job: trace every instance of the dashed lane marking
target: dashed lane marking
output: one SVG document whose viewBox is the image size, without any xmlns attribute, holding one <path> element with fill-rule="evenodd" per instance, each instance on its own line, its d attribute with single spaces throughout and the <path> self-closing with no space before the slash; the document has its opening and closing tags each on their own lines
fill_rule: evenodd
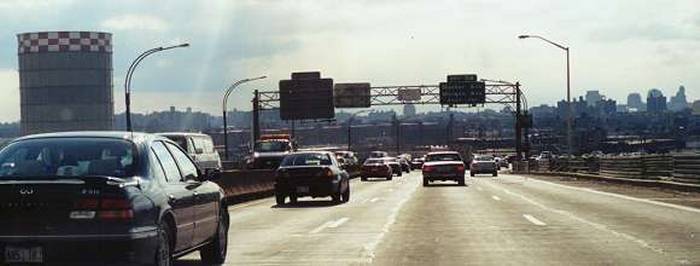
<svg viewBox="0 0 700 266">
<path fill-rule="evenodd" d="M 500 201 L 501 199 L 497 196 L 493 195 L 492 198 L 493 200 Z"/>
<path fill-rule="evenodd" d="M 539 220 L 533 216 L 528 214 L 523 214 L 523 217 L 530 222 L 536 225 L 541 226 L 546 226 L 546 223 L 543 222 Z"/>
</svg>

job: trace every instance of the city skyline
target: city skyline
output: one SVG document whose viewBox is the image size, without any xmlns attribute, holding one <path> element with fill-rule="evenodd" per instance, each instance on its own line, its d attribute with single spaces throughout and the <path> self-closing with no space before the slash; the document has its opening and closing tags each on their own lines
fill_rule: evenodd
<svg viewBox="0 0 700 266">
<path fill-rule="evenodd" d="M 157 55 L 145 61 L 134 76 L 133 108 L 137 112 L 163 110 L 172 105 L 185 106 L 211 113 L 220 112 L 217 107 L 224 89 L 234 80 L 259 75 L 269 75 L 268 79 L 241 87 L 230 99 L 231 107 L 248 110 L 253 89 L 276 90 L 278 80 L 286 78 L 293 71 L 318 70 L 336 82 L 371 82 L 374 86 L 391 85 L 438 84 L 447 74 L 476 73 L 482 78 L 520 81 L 531 106 L 554 104 L 565 97 L 564 56 L 561 52 L 535 40 L 517 40 L 518 34 L 538 34 L 572 47 L 572 95 L 582 95 L 588 90 L 596 90 L 621 102 L 632 90 L 644 93 L 653 88 L 661 88 L 665 96 L 672 96 L 679 85 L 685 85 L 688 100 L 700 99 L 699 63 L 700 40 L 695 33 L 700 29 L 700 19 L 694 1 L 655 2 L 619 1 L 588 1 L 584 3 L 540 0 L 525 4 L 513 1 L 447 1 L 439 5 L 426 1 L 385 1 L 332 3 L 316 1 L 270 2 L 257 1 L 217 2 L 166 2 L 145 4 L 139 1 L 123 1 L 116 10 L 112 3 L 96 1 L 26 1 L 0 2 L 0 14 L 6 19 L 0 29 L 0 86 L 4 97 L 0 98 L 0 121 L 6 122 L 19 120 L 19 95 L 17 67 L 16 33 L 46 30 L 100 30 L 114 33 L 114 99 L 116 112 L 123 112 L 123 78 L 129 63 L 142 51 L 157 46 L 189 41 L 193 46 L 173 53 Z M 417 106 L 417 112 L 437 110 L 436 106 Z M 361 10 L 367 14 L 363 20 L 357 20 L 354 15 Z M 535 12 L 545 12 L 540 16 L 531 16 Z M 38 19 L 25 21 L 30 16 Z"/>
</svg>

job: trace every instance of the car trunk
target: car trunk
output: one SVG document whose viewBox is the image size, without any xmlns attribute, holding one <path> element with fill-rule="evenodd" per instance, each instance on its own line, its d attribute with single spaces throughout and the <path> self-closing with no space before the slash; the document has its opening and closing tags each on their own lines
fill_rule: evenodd
<svg viewBox="0 0 700 266">
<path fill-rule="evenodd" d="M 87 181 L 79 179 L 48 179 L 44 180 L 0 180 L 0 231 L 0 235 L 6 236 L 68 234 L 80 234 L 101 233 L 106 221 L 98 219 L 101 199 L 107 198 L 112 199 L 125 199 L 123 191 L 116 185 L 109 185 L 103 179 L 101 182 Z M 93 218 L 83 217 L 71 217 L 73 211 L 93 211 Z M 97 206 L 86 206 L 86 202 L 94 202 Z"/>
<path fill-rule="evenodd" d="M 434 172 L 441 173 L 451 173 L 457 171 L 461 171 L 459 170 L 460 166 L 464 171 L 464 164 L 461 162 L 455 161 L 453 162 L 426 162 L 423 167 L 427 167 L 432 168 L 433 173 Z"/>
</svg>

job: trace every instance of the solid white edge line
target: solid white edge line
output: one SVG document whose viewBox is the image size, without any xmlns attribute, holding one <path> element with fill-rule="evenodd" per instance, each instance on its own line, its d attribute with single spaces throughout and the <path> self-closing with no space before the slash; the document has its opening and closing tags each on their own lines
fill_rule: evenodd
<svg viewBox="0 0 700 266">
<path fill-rule="evenodd" d="M 700 209 L 668 203 L 639 198 L 624 195 L 613 193 L 600 191 L 589 188 L 585 188 L 575 187 L 564 185 L 542 180 L 532 178 L 531 181 L 533 182 L 537 182 L 568 189 L 586 192 L 613 197 L 644 203 L 665 207 L 677 209 L 691 212 L 700 213 Z"/>
<path fill-rule="evenodd" d="M 523 217 L 530 222 L 536 225 L 541 226 L 546 226 L 546 223 L 543 222 L 539 220 L 533 216 L 528 214 L 523 214 Z"/>
</svg>

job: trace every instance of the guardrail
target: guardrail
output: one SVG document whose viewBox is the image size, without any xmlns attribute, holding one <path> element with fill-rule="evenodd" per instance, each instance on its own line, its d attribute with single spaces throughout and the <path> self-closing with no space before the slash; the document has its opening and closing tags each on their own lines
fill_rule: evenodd
<svg viewBox="0 0 700 266">
<path fill-rule="evenodd" d="M 624 156 L 584 157 L 564 158 L 560 158 L 543 161 L 530 160 L 529 162 L 520 162 L 520 164 L 527 163 L 528 167 L 520 166 L 518 172 L 522 173 L 527 172 L 557 172 L 590 174 L 616 178 L 628 179 L 659 180 L 683 183 L 700 184 L 700 153 L 677 153 L 675 154 L 652 154 Z"/>
</svg>

